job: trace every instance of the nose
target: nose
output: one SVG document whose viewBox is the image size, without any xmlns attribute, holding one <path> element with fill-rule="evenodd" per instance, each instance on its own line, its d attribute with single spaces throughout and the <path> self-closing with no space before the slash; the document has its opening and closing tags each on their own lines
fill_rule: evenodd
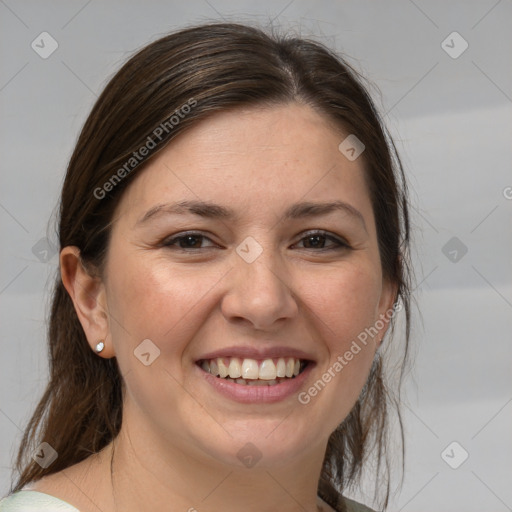
<svg viewBox="0 0 512 512">
<path fill-rule="evenodd" d="M 265 250 L 253 263 L 248 263 L 235 254 L 235 268 L 229 273 L 231 281 L 229 285 L 229 289 L 223 298 L 221 308 L 224 315 L 230 322 L 245 323 L 253 329 L 260 330 L 270 330 L 286 320 L 296 317 L 298 313 L 298 306 L 291 288 L 289 275 L 284 269 L 283 265 L 276 261 L 276 256 L 271 254 L 271 250 Z"/>
</svg>

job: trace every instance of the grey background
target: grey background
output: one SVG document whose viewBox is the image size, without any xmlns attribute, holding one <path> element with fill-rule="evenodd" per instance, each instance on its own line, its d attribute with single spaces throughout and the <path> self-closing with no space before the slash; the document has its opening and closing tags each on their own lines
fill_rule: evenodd
<svg viewBox="0 0 512 512">
<path fill-rule="evenodd" d="M 161 1 L 28 1 L 0 0 L 1 73 L 0 78 L 0 143 L 2 147 L 0 201 L 0 222 L 2 233 L 0 279 L 1 320 L 0 403 L 0 494 L 9 489 L 11 463 L 24 426 L 47 380 L 45 328 L 49 286 L 57 267 L 58 255 L 45 251 L 48 221 L 57 201 L 66 165 L 80 129 L 98 93 L 130 52 L 170 31 L 189 24 L 220 19 L 275 25 L 318 39 L 350 56 L 350 61 L 375 84 L 374 95 L 399 146 L 412 191 L 418 311 L 413 338 L 416 364 L 406 383 L 405 417 L 407 441 L 406 475 L 402 492 L 394 497 L 390 511 L 512 511 L 512 394 L 511 377 L 512 343 L 511 227 L 512 191 L 511 156 L 512 70 L 510 65 L 512 6 L 511 0 L 458 2 L 416 0 L 389 2 L 288 0 L 256 3 L 217 0 Z M 43 60 L 30 46 L 44 30 L 60 45 L 52 55 Z M 470 46 L 457 58 L 450 57 L 441 45 L 456 30 Z M 444 461 L 441 453 L 455 440 L 470 456 L 455 470 L 445 462 L 460 463 L 461 448 L 449 449 Z M 455 51 L 463 47 L 457 38 L 446 43 Z"/>
</svg>

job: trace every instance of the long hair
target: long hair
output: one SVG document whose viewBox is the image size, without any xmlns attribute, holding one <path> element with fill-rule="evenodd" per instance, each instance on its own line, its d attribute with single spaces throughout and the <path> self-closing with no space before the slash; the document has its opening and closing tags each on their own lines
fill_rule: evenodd
<svg viewBox="0 0 512 512">
<path fill-rule="evenodd" d="M 59 227 L 60 248 L 71 245 L 80 248 L 82 263 L 101 275 L 115 209 L 126 187 L 152 157 L 181 133 L 215 113 L 254 105 L 273 106 L 295 101 L 309 106 L 364 143 L 365 176 L 374 212 L 383 277 L 396 284 L 400 301 L 405 312 L 405 343 L 402 355 L 405 366 L 410 328 L 410 272 L 408 263 L 409 225 L 407 190 L 403 169 L 395 147 L 379 116 L 362 78 L 344 59 L 319 42 L 295 37 L 267 33 L 258 28 L 232 23 L 210 23 L 184 29 L 154 41 L 133 55 L 109 81 L 84 124 L 68 166 L 60 200 Z M 24 432 L 16 463 L 18 478 L 11 491 L 77 463 L 102 449 L 116 437 L 121 428 L 123 386 L 116 360 L 99 358 L 91 351 L 71 300 L 58 274 L 55 282 L 48 332 L 50 373 L 48 385 Z M 364 461 L 370 453 L 377 458 L 378 481 L 386 480 L 388 423 L 391 408 L 400 415 L 395 393 L 386 382 L 381 359 L 377 357 L 358 402 L 329 439 L 319 484 L 321 493 L 338 496 L 359 478 Z M 58 452 L 58 458 L 48 468 L 43 468 L 31 459 L 33 448 L 45 440 Z M 148 136 L 155 146 L 150 153 L 133 160 L 133 154 L 148 142 Z M 115 186 L 105 187 L 117 175 Z M 385 507 L 389 498 L 389 483 L 385 498 Z"/>
</svg>

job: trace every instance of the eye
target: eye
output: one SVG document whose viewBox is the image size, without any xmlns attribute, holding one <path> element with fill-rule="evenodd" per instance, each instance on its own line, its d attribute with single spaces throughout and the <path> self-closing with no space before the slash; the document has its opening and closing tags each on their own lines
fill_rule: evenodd
<svg viewBox="0 0 512 512">
<path fill-rule="evenodd" d="M 165 247 L 170 247 L 177 246 L 178 249 L 186 250 L 190 250 L 201 249 L 201 240 L 211 240 L 203 234 L 195 232 L 189 232 L 164 240 L 161 245 Z"/>
<path fill-rule="evenodd" d="M 349 244 L 337 237 L 330 235 L 326 232 L 322 231 L 311 231 L 306 234 L 300 241 L 299 243 L 305 243 L 304 249 L 317 249 L 321 251 L 338 250 L 346 248 L 349 248 Z M 325 245 L 327 241 L 331 241 L 331 245 L 325 248 Z"/>
<path fill-rule="evenodd" d="M 350 248 L 349 244 L 343 240 L 326 232 L 317 230 L 306 233 L 299 242 L 305 244 L 301 249 L 324 251 L 338 250 Z M 161 243 L 161 247 L 174 248 L 185 251 L 195 251 L 199 249 L 207 249 L 215 246 L 211 240 L 210 238 L 198 232 L 181 233 L 165 240 Z M 212 242 L 208 247 L 201 244 L 205 241 Z M 329 241 L 330 243 L 326 248 L 326 245 Z"/>
</svg>

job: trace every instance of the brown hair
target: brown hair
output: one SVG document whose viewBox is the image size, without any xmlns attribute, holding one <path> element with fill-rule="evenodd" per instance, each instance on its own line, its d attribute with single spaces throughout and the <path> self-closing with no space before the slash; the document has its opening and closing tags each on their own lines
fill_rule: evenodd
<svg viewBox="0 0 512 512">
<path fill-rule="evenodd" d="M 365 145 L 364 158 L 367 180 L 375 217 L 383 276 L 395 284 L 405 313 L 405 342 L 402 362 L 406 363 L 410 327 L 410 275 L 407 257 L 409 234 L 407 191 L 403 170 L 395 147 L 379 116 L 359 74 L 340 57 L 320 43 L 305 39 L 267 34 L 260 29 L 232 23 L 211 23 L 181 30 L 149 44 L 130 58 L 107 84 L 84 125 L 69 163 L 61 195 L 59 233 L 60 247 L 79 246 L 84 264 L 102 273 L 114 211 L 126 186 L 147 161 L 178 134 L 216 112 L 251 105 L 269 106 L 295 101 L 308 105 L 329 118 L 346 133 L 355 134 Z M 19 490 L 28 483 L 66 468 L 99 451 L 115 438 L 121 428 L 123 384 L 116 360 L 99 358 L 90 348 L 69 296 L 58 274 L 55 285 L 48 332 L 50 373 L 49 383 L 24 433 L 17 459 L 18 479 L 11 491 Z M 386 480 L 379 469 L 391 467 L 386 452 L 390 403 L 400 416 L 398 405 L 384 377 L 381 360 L 378 355 L 358 401 L 348 416 L 330 437 L 319 484 L 321 495 L 337 497 L 360 477 L 363 463 L 370 453 L 377 457 L 378 481 Z M 30 458 L 33 448 L 44 440 L 58 452 L 58 458 L 45 470 Z M 133 154 L 148 142 L 149 136 L 156 145 L 146 156 L 132 160 Z M 389 498 L 389 481 L 388 477 L 385 499 L 385 507 Z M 179 122 L 171 121 L 173 115 L 179 117 Z M 194 105 L 186 111 L 183 105 Z"/>
</svg>

